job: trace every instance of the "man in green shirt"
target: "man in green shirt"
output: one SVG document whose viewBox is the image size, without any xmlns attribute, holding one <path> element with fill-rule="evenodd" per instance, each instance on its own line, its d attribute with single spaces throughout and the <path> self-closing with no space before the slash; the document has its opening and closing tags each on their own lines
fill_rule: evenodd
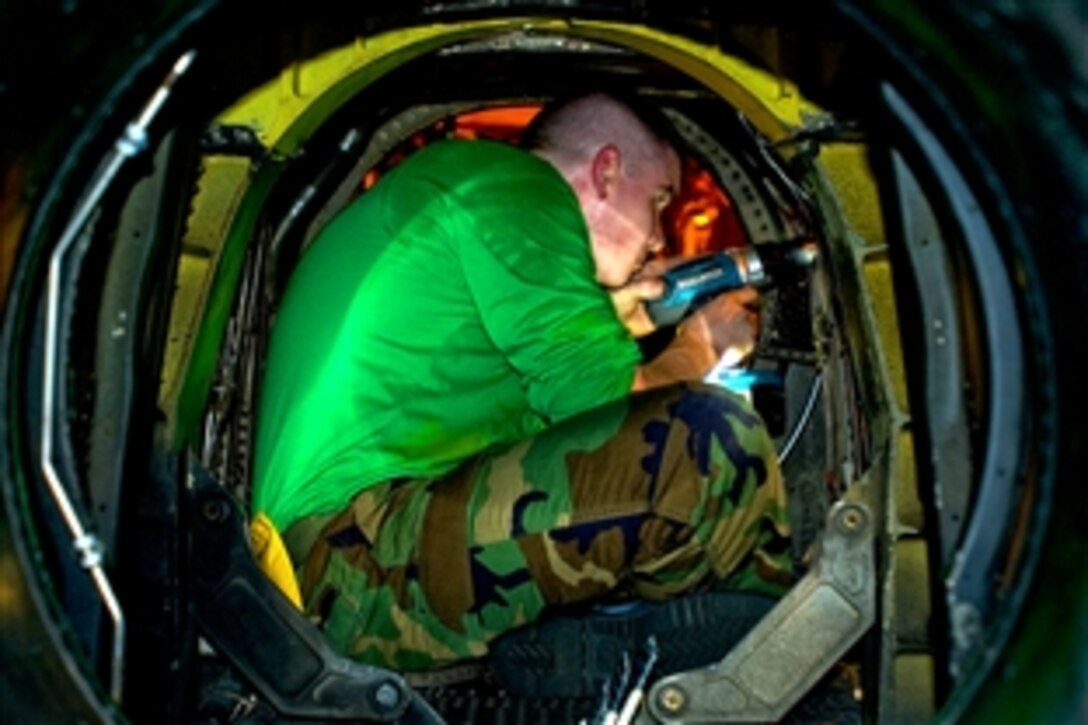
<svg viewBox="0 0 1088 725">
<path fill-rule="evenodd" d="M 484 654 L 492 637 L 537 617 L 545 606 L 613 594 L 661 597 L 688 590 L 712 576 L 724 579 L 756 560 L 764 572 L 774 569 L 772 558 L 755 549 L 785 535 L 783 487 L 767 432 L 745 403 L 721 391 L 671 384 L 700 379 L 728 346 L 752 346 L 751 291 L 719 298 L 687 320 L 663 354 L 643 364 L 632 336 L 652 329 L 641 303 L 662 293 L 660 280 L 640 275 L 649 254 L 664 244 L 659 215 L 680 183 L 675 149 L 629 106 L 595 93 L 546 110 L 530 132 L 531 153 L 490 142 L 442 142 L 418 152 L 340 214 L 307 251 L 292 278 L 276 321 L 259 415 L 253 512 L 266 516 L 285 537 L 301 572 L 304 602 L 336 646 L 357 659 L 402 669 L 424 669 Z"/>
</svg>

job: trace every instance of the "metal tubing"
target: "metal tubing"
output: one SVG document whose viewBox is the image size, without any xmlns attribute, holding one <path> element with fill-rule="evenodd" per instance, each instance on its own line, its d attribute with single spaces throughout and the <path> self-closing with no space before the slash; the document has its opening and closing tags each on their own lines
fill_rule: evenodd
<svg viewBox="0 0 1088 725">
<path fill-rule="evenodd" d="M 801 414 L 789 438 L 785 443 L 778 455 L 778 461 L 781 465 L 789 457 L 807 426 L 813 412 L 820 392 L 822 388 L 823 378 L 822 373 L 817 373 L 812 384 Z"/>
<path fill-rule="evenodd" d="M 122 609 L 103 567 L 103 554 L 101 541 L 84 526 L 54 464 L 55 411 L 57 392 L 57 374 L 60 340 L 61 283 L 66 255 L 85 227 L 88 220 L 125 161 L 147 149 L 147 127 L 161 109 L 173 85 L 192 63 L 196 51 L 190 50 L 177 60 L 166 78 L 135 120 L 127 125 L 67 225 L 51 256 L 48 270 L 44 341 L 41 446 L 41 468 L 49 491 L 73 539 L 73 548 L 80 554 L 80 565 L 87 570 L 112 621 L 114 633 L 111 654 L 110 696 L 120 704 L 123 690 L 123 660 L 125 640 L 125 621 Z"/>
</svg>

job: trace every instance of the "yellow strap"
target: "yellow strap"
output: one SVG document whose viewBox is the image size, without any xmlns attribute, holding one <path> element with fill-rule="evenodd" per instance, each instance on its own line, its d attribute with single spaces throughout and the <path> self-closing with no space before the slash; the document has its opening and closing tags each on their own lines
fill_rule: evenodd
<svg viewBox="0 0 1088 725">
<path fill-rule="evenodd" d="M 264 573 L 298 609 L 302 610 L 302 598 L 292 563 L 282 539 L 276 527 L 266 515 L 261 512 L 251 521 L 249 529 L 251 547 L 259 566 Z"/>
</svg>

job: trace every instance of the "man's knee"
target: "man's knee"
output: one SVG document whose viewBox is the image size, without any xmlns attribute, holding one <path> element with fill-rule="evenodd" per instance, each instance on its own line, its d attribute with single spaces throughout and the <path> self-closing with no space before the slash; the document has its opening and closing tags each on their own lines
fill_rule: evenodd
<svg viewBox="0 0 1088 725">
<path fill-rule="evenodd" d="M 759 481 L 766 478 L 768 467 L 774 459 L 774 449 L 761 418 L 742 397 L 720 388 L 702 384 L 689 384 L 657 391 L 654 397 L 635 402 L 635 406 L 652 406 L 658 414 L 644 424 L 642 433 L 647 442 L 656 449 L 657 459 L 651 461 L 651 475 L 660 475 L 664 466 L 675 467 L 678 459 L 691 461 L 702 476 L 733 475 L 743 478 L 753 474 Z"/>
<path fill-rule="evenodd" d="M 777 521 L 785 510 L 785 492 L 773 444 L 759 416 L 743 398 L 714 386 L 688 385 L 672 391 L 665 407 L 667 416 L 644 430 L 653 448 L 645 466 L 652 479 L 653 508 L 658 515 L 690 525 L 698 538 L 708 541 L 712 538 L 721 539 L 724 531 L 735 528 L 739 531 L 766 517 Z"/>
</svg>

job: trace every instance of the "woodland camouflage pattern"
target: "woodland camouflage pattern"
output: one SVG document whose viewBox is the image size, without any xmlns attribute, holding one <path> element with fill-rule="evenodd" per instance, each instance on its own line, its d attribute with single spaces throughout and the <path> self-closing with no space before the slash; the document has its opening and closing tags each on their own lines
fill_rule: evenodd
<svg viewBox="0 0 1088 725">
<path fill-rule="evenodd" d="M 518 445 L 480 455 L 440 480 L 396 480 L 367 489 L 323 528 L 300 572 L 307 612 L 320 623 L 333 645 L 357 660 L 405 671 L 425 670 L 486 654 L 489 642 L 500 634 L 536 619 L 547 606 L 607 596 L 660 599 L 708 585 L 779 592 L 791 581 L 785 491 L 773 445 L 760 420 L 743 399 L 716 388 L 690 384 L 647 392 L 571 418 Z"/>
</svg>

